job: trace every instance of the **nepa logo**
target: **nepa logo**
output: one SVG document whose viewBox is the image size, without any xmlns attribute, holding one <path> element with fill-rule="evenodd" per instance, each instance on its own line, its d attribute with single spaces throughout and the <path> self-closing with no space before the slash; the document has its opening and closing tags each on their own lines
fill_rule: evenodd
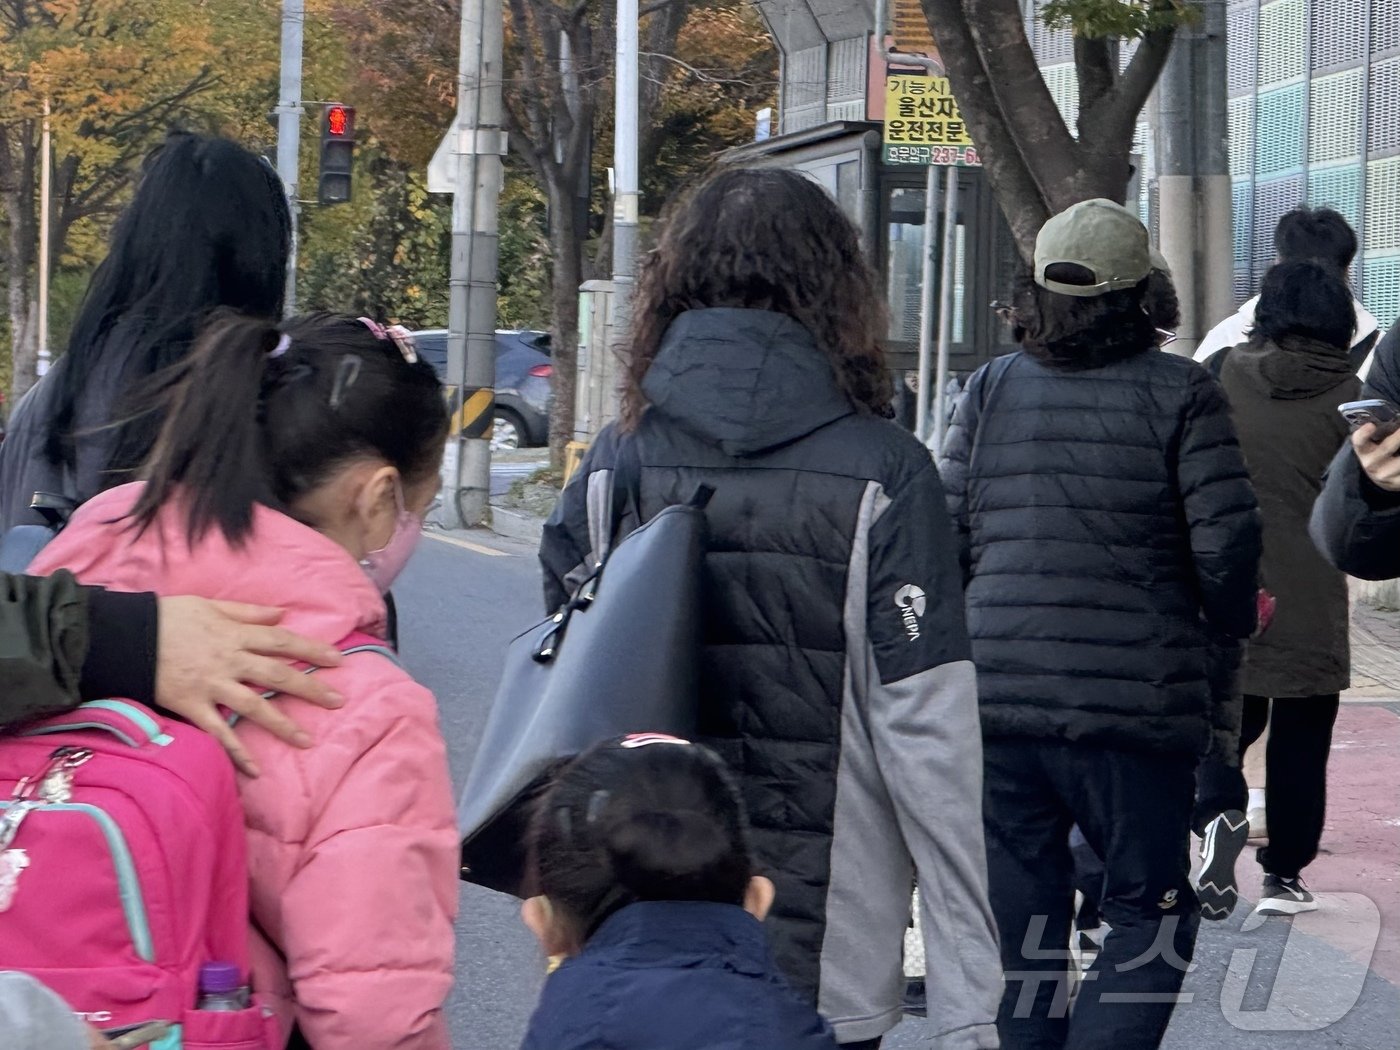
<svg viewBox="0 0 1400 1050">
<path fill-rule="evenodd" d="M 927 599 L 924 591 L 915 585 L 906 585 L 895 594 L 895 604 L 902 612 L 902 619 L 910 641 L 918 640 L 921 635 L 919 620 L 923 617 L 926 610 Z"/>
</svg>

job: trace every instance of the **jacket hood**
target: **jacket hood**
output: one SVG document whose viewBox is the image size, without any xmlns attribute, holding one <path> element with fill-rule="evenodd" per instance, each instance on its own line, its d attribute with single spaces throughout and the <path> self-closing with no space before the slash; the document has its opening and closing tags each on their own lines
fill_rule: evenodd
<svg viewBox="0 0 1400 1050">
<path fill-rule="evenodd" d="M 1245 343 L 1230 350 L 1228 363 L 1243 380 L 1274 399 L 1293 400 L 1315 397 L 1335 388 L 1353 375 L 1347 351 L 1310 338 L 1285 338 L 1279 342 Z"/>
<path fill-rule="evenodd" d="M 360 630 L 382 637 L 386 616 L 384 600 L 348 551 L 334 541 L 286 515 L 265 506 L 255 508 L 252 529 L 242 547 L 232 547 L 216 527 L 191 546 L 185 539 L 183 508 L 174 502 L 164 507 L 151 527 L 139 533 L 128 518 L 145 485 L 136 482 L 109 490 L 84 504 L 69 525 L 42 551 L 32 571 L 40 574 L 67 567 L 84 583 L 131 591 L 153 591 L 163 596 L 186 595 L 284 608 L 283 626 L 331 645 Z"/>
<path fill-rule="evenodd" d="M 718 445 L 728 456 L 751 456 L 789 444 L 830 423 L 856 412 L 855 406 L 839 388 L 830 363 L 809 332 L 795 320 L 783 314 L 757 310 L 718 308 L 690 310 L 678 316 L 668 329 L 641 387 L 652 409 L 692 433 Z"/>
</svg>

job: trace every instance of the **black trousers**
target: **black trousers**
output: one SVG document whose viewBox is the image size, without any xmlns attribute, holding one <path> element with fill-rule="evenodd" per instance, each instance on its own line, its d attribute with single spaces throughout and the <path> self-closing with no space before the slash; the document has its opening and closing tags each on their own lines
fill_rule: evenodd
<svg viewBox="0 0 1400 1050">
<path fill-rule="evenodd" d="M 986 741 L 984 811 L 991 901 L 999 929 L 1007 986 L 998 1022 L 1003 1050 L 1149 1050 L 1160 1045 L 1194 949 L 1199 920 L 1198 902 L 1189 880 L 1188 832 L 1194 793 L 1193 758 L 1120 751 L 1060 742 L 1004 739 Z M 1068 1014 L 1073 865 L 1068 835 L 1076 822 L 1105 867 L 1102 912 L 1112 930 L 1079 995 L 1072 1020 Z"/>
<path fill-rule="evenodd" d="M 1326 803 L 1326 774 L 1334 726 L 1339 710 L 1339 694 L 1274 699 L 1245 695 L 1240 755 L 1262 736 L 1266 725 L 1270 726 L 1266 758 L 1268 781 L 1266 804 L 1269 844 L 1258 851 L 1259 862 L 1266 872 L 1294 879 L 1316 858 L 1325 819 Z M 1214 815 L 1227 809 L 1244 809 L 1245 789 L 1242 772 L 1219 763 L 1202 763 L 1200 801 L 1196 815 L 1197 830 Z"/>
</svg>

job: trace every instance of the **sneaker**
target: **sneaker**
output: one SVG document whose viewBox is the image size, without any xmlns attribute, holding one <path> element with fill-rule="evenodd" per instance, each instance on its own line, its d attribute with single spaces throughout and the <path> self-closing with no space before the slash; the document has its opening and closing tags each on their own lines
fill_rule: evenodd
<svg viewBox="0 0 1400 1050">
<path fill-rule="evenodd" d="M 1319 910 L 1315 898 L 1300 878 L 1285 878 L 1271 874 L 1265 874 L 1263 894 L 1255 910 L 1259 914 L 1292 915 Z"/>
<path fill-rule="evenodd" d="M 1104 923 L 1095 928 L 1073 930 L 1070 951 L 1070 956 L 1080 973 L 1087 972 L 1098 958 L 1109 929 Z"/>
<path fill-rule="evenodd" d="M 1240 855 L 1246 846 L 1249 834 L 1249 824 L 1244 814 L 1237 810 L 1230 810 L 1218 816 L 1208 824 L 1204 831 L 1201 851 L 1202 865 L 1196 884 L 1204 919 L 1218 921 L 1228 918 L 1238 903 L 1239 896 L 1235 868 Z"/>
</svg>

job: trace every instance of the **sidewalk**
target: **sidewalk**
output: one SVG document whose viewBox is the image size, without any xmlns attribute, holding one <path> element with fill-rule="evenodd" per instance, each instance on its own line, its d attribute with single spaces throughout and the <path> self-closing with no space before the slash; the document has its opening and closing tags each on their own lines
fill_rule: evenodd
<svg viewBox="0 0 1400 1050">
<path fill-rule="evenodd" d="M 1353 688 L 1344 694 L 1329 765 L 1328 816 L 1319 857 L 1305 874 L 1321 905 L 1317 912 L 1290 918 L 1253 916 L 1252 908 L 1262 890 L 1262 876 L 1251 847 L 1239 860 L 1242 902 L 1228 922 L 1202 922 L 1195 958 L 1162 1050 L 1313 1050 L 1396 1050 L 1400 1021 L 1400 614 L 1353 606 Z M 911 1050 L 928 1045 L 922 1022 L 907 1019 L 884 1041 L 888 1050 Z M 937 966 L 930 967 L 930 987 L 937 988 Z"/>
</svg>

